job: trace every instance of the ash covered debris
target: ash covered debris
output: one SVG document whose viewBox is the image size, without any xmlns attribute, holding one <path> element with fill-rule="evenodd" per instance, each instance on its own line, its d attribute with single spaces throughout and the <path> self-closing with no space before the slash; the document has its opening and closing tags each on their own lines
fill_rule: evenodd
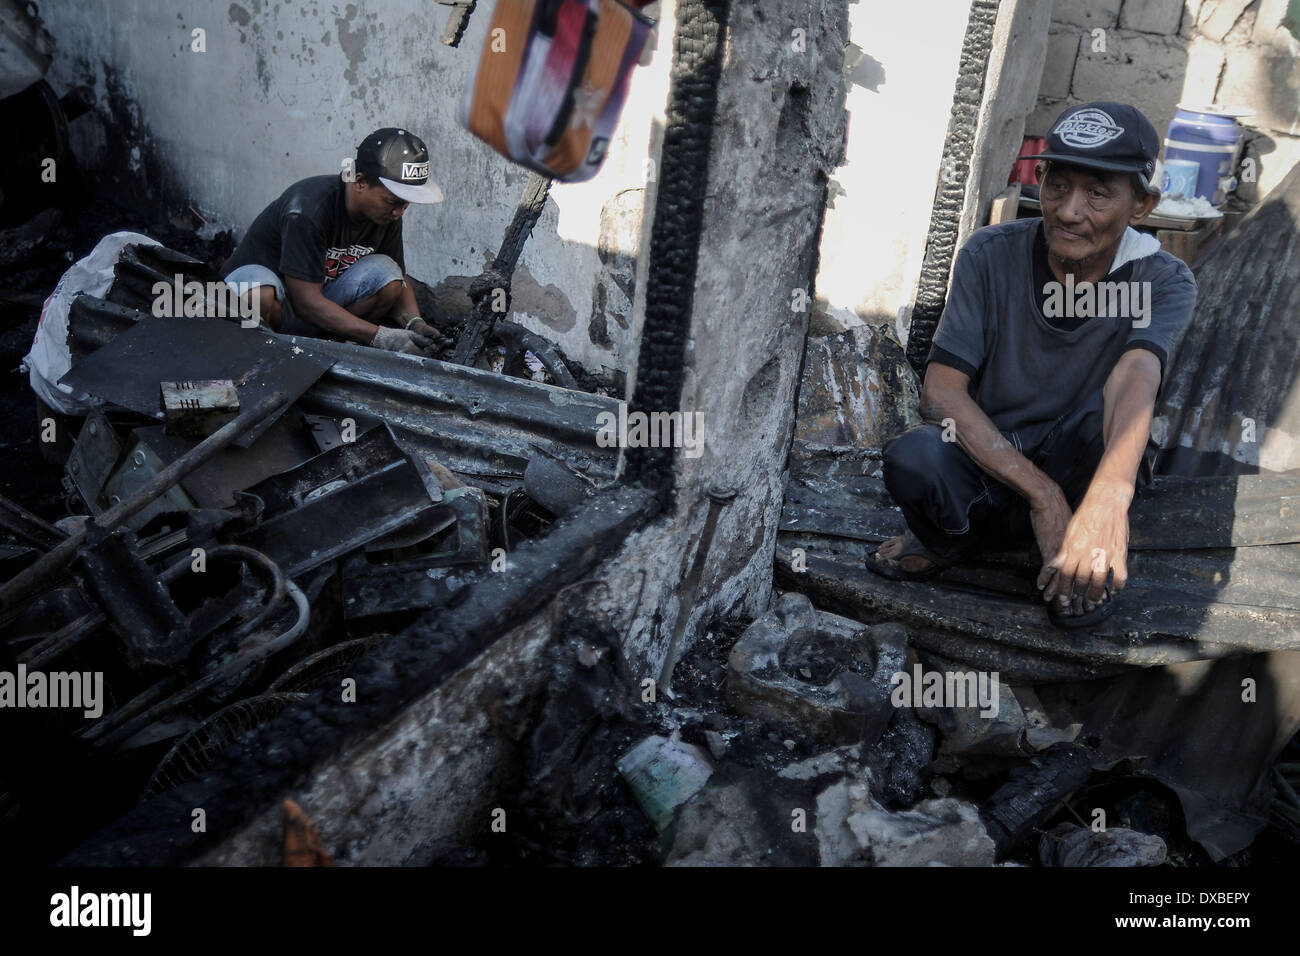
<svg viewBox="0 0 1300 956">
<path fill-rule="evenodd" d="M 33 340 L 43 303 L 70 262 L 90 266 L 63 281 L 67 374 L 40 381 L 56 408 L 33 400 L 15 371 L 4 389 L 7 461 L 4 506 L 3 660 L 9 667 L 64 673 L 89 668 L 106 679 L 102 715 L 75 728 L 49 712 L 7 709 L 0 824 L 27 860 L 51 861 L 133 806 L 192 782 L 237 741 L 303 701 L 305 693 L 357 671 L 358 661 L 422 614 L 460 602 L 474 581 L 514 563 L 517 549 L 613 480 L 616 460 L 595 444 L 594 415 L 618 406 L 599 392 L 610 383 L 583 370 L 541 337 L 503 320 L 479 339 L 479 368 L 400 359 L 359 348 L 247 330 L 221 299 L 220 267 L 232 248 L 228 232 L 206 239 L 198 214 L 96 201 L 61 221 L 54 210 L 37 216 L 12 237 L 3 300 L 6 350 L 17 360 Z M 415 296 L 448 332 L 448 355 L 460 322 L 430 288 L 413 280 Z M 87 785 L 103 796 L 78 825 L 44 836 Z M 180 320 L 157 316 L 159 286 L 204 292 L 190 305 L 171 303 Z M 550 471 L 524 481 L 534 458 Z"/>
<path fill-rule="evenodd" d="M 347 655 L 359 638 L 404 627 L 422 612 L 455 603 L 475 578 L 503 568 L 521 542 L 544 534 L 557 516 L 525 491 L 527 463 L 540 454 L 556 474 L 545 486 L 558 513 L 571 509 L 613 478 L 614 464 L 594 443 L 594 413 L 615 403 L 579 391 L 555 401 L 555 387 L 468 368 L 432 374 L 429 366 L 344 345 L 339 352 L 308 351 L 316 343 L 243 330 L 223 318 L 159 319 L 140 309 L 140 291 L 178 268 L 202 277 L 203 263 L 160 247 L 126 243 L 103 298 L 79 295 L 68 310 L 73 367 L 64 380 L 89 409 L 84 418 L 43 413 L 63 431 L 66 499 L 84 516 L 58 530 L 17 502 L 6 502 L 5 526 L 26 539 L 10 548 L 13 573 L 3 587 L 7 659 L 52 671 L 92 665 L 109 676 L 109 712 L 68 741 L 83 772 L 103 781 L 106 798 L 87 824 L 93 829 L 130 805 L 132 794 L 152 795 L 196 774 L 232 740 L 230 708 L 241 703 L 239 730 L 246 733 L 293 702 L 277 689 L 297 664 L 320 671 L 336 649 Z M 6 791 L 5 825 L 16 832 L 59 804 L 34 784 L 40 775 L 21 772 Z M 64 728 L 34 719 L 23 728 L 12 767 L 34 766 Z M 49 844 L 29 852 L 47 855 L 68 848 Z M 26 500 L 48 514 L 50 502 Z"/>
<path fill-rule="evenodd" d="M 81 863 L 802 866 L 1205 865 L 1281 855 L 1300 832 L 1292 652 L 1295 526 L 1290 475 L 1211 482 L 1165 473 L 1133 520 L 1135 606 L 1064 642 L 1032 604 L 1032 557 L 1001 551 L 927 581 L 876 581 L 862 569 L 870 546 L 903 529 L 878 469 L 886 439 L 921 420 L 922 391 L 894 327 L 831 305 L 816 291 L 826 202 L 855 200 L 845 167 L 850 3 L 818 0 L 812 26 L 789 4 L 683 0 L 661 153 L 653 230 L 614 210 L 637 207 L 640 179 L 600 210 L 599 276 L 587 330 L 597 350 L 632 344 L 636 368 L 582 367 L 537 328 L 573 343 L 578 313 L 557 276 L 581 258 L 561 252 L 550 178 L 529 176 L 499 247 L 458 253 L 482 273 L 419 283 L 387 236 L 330 249 L 335 263 L 381 251 L 403 277 L 399 325 L 325 338 L 281 322 L 290 291 L 257 291 L 265 327 L 221 286 L 254 261 L 190 205 L 75 208 L 77 180 L 57 209 L 35 209 L 4 237 L 6 353 L 25 354 L 41 305 L 69 264 L 97 256 L 50 304 L 68 354 L 32 379 L 46 404 L 33 417 L 24 384 L 11 375 L 5 428 L 23 474 L 7 476 L 0 521 L 14 541 L 0 552 L 2 663 L 105 675 L 104 714 L 76 724 L 33 708 L 16 720 L 0 770 L 0 834 L 19 834 L 27 859 Z M 948 155 L 987 181 L 974 119 L 997 21 L 1019 4 L 977 3 L 965 25 Z M 625 396 L 636 414 L 698 415 L 718 424 L 703 455 L 640 446 L 623 455 L 596 439 Z M 915 352 L 939 315 L 960 216 L 984 202 L 945 173 L 931 228 L 944 240 L 926 253 Z M 370 172 L 429 197 L 429 149 L 403 128 L 382 127 L 378 152 L 410 147 L 409 161 Z M 1213 742 L 1213 727 L 1243 679 L 1257 680 L 1276 715 Z M 1182 379 L 1161 419 L 1186 432 L 1205 398 Z M 173 821 L 200 804 L 223 808 L 215 838 L 174 832 Z M 538 224 L 551 231 L 523 282 L 522 247 Z M 787 28 L 807 32 L 808 57 L 782 58 Z M 73 813 L 72 794 L 91 786 L 103 795 L 92 813 Z M 445 39 L 456 41 L 475 4 L 456 4 Z M 349 85 L 368 33 L 348 31 Z M 790 305 L 792 290 L 828 309 L 811 320 Z M 1186 462 L 1184 436 L 1169 437 L 1167 463 Z M 157 316 L 159 283 L 169 288 L 171 317 Z M 254 43 L 264 14 L 239 13 Z M 332 313 L 318 302 L 301 310 L 310 322 Z M 51 760 L 63 769 L 46 777 L 26 771 Z M 707 317 L 745 315 L 743 329 Z"/>
</svg>

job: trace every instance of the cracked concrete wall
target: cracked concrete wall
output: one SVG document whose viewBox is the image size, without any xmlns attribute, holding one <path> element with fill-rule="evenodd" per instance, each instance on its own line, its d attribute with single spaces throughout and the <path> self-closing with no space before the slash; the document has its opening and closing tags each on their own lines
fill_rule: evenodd
<svg viewBox="0 0 1300 956">
<path fill-rule="evenodd" d="M 1026 123 L 1028 135 L 1043 135 L 1057 115 L 1069 105 L 1103 99 L 1131 102 L 1143 110 L 1163 137 L 1179 103 L 1206 104 L 1253 109 L 1256 115 L 1242 119 L 1243 125 L 1268 137 L 1259 166 L 1260 192 L 1270 191 L 1300 159 L 1300 43 L 1285 24 L 1288 0 L 1056 0 L 1052 13 L 1047 62 L 1042 73 L 1037 105 Z"/>
<path fill-rule="evenodd" d="M 677 492 L 671 511 L 637 534 L 597 573 L 608 587 L 593 591 L 593 604 L 616 620 L 631 671 L 638 679 L 659 679 L 680 609 L 687 608 L 687 641 L 711 617 L 732 612 L 751 617 L 765 611 L 771 592 L 771 567 L 784 488 L 785 464 L 793 430 L 796 390 L 809 313 L 791 310 L 793 289 L 809 289 L 814 273 L 828 177 L 840 162 L 845 120 L 843 62 L 850 6 L 848 0 L 736 0 L 731 7 L 713 140 L 681 410 L 704 415 L 704 440 L 700 458 L 675 453 Z M 697 597 L 685 592 L 682 582 L 696 554 L 709 506 L 706 492 L 711 485 L 732 486 L 738 496 L 720 511 Z M 794 30 L 802 30 L 803 50 L 790 47 Z M 637 316 L 644 316 L 643 282 L 638 289 Z"/>
<path fill-rule="evenodd" d="M 486 35 L 492 4 L 480 3 L 457 49 L 439 42 L 450 8 L 424 0 L 393 0 L 372 4 L 307 0 L 181 0 L 167 4 L 138 0 L 91 4 L 78 0 L 46 0 L 40 11 L 57 44 L 49 79 L 59 93 L 81 82 L 93 86 L 104 115 L 127 128 L 125 142 L 116 142 L 94 115 L 74 122 L 74 146 L 102 179 L 145 177 L 151 190 L 193 203 L 208 219 L 243 230 L 264 206 L 298 178 L 335 171 L 369 130 L 386 125 L 408 126 L 429 144 L 433 176 L 447 194 L 443 205 L 409 209 L 404 224 L 408 272 L 435 286 L 447 276 L 476 276 L 500 243 L 528 175 L 464 131 L 455 120 L 459 102 Z M 588 184 L 556 185 L 523 255 L 514 297 L 515 319 L 553 340 L 587 367 L 628 368 L 635 269 L 651 136 L 666 99 L 668 56 L 658 52 L 649 66 L 636 69 L 620 125 L 603 171 Z M 194 28 L 205 30 L 206 53 L 191 50 Z M 660 29 L 672 35 L 670 3 Z"/>
<path fill-rule="evenodd" d="M 938 178 L 970 3 L 950 0 L 916 0 L 906 4 L 876 2 L 854 3 L 849 8 L 849 46 L 846 51 L 848 126 L 844 162 L 833 173 L 816 283 L 818 302 L 814 331 L 836 332 L 856 325 L 888 323 L 905 343 L 906 323 L 899 318 L 912 304 L 923 258 L 930 213 Z"/>
</svg>

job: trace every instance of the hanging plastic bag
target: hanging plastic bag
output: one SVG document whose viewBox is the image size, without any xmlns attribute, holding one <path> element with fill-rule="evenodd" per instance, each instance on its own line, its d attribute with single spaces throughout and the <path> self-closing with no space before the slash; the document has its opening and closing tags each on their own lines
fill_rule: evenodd
<svg viewBox="0 0 1300 956">
<path fill-rule="evenodd" d="M 653 23 L 619 0 L 498 0 L 480 58 L 461 105 L 460 123 L 503 155 L 543 175 L 569 182 L 589 180 L 600 170 L 626 97 L 630 75 L 639 60 Z"/>
</svg>

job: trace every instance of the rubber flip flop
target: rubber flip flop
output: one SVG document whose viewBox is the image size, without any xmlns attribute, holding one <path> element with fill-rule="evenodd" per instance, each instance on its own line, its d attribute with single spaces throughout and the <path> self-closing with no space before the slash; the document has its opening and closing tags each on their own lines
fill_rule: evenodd
<svg viewBox="0 0 1300 956">
<path fill-rule="evenodd" d="M 912 571 L 900 568 L 887 566 L 876 559 L 875 552 L 865 559 L 866 566 L 870 571 L 888 579 L 903 581 L 925 581 L 931 579 L 954 565 L 956 561 L 945 561 L 927 550 L 909 530 L 904 536 L 903 550 L 890 560 L 898 561 L 909 556 L 920 556 L 932 562 L 930 566 L 924 569 Z"/>
<path fill-rule="evenodd" d="M 1106 587 L 1103 602 L 1091 611 L 1080 615 L 1070 615 L 1060 611 L 1055 600 L 1048 603 L 1048 616 L 1052 623 L 1059 628 L 1069 630 L 1075 630 L 1091 627 L 1101 623 L 1113 614 L 1115 607 L 1115 598 L 1109 587 Z"/>
</svg>

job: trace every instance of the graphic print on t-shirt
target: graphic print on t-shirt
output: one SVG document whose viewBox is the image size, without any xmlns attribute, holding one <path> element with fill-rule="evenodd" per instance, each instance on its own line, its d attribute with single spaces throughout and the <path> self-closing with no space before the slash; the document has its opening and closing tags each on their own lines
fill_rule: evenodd
<svg viewBox="0 0 1300 956">
<path fill-rule="evenodd" d="M 361 258 L 375 251 L 375 247 L 355 244 L 345 247 L 328 248 L 325 253 L 325 283 L 337 278 Z"/>
</svg>

